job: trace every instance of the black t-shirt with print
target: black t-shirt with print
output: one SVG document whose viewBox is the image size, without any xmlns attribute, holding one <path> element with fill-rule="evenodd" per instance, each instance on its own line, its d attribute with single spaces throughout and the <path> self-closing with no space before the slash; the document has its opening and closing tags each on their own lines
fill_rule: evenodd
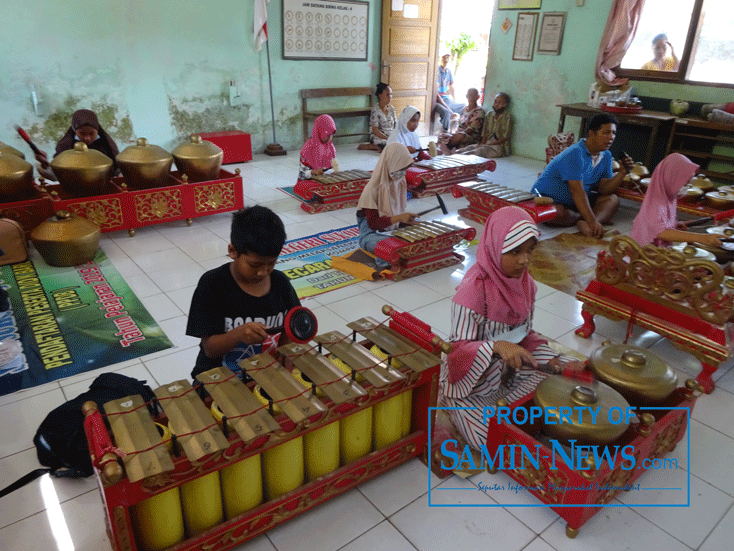
<svg viewBox="0 0 734 551">
<path fill-rule="evenodd" d="M 289 280 L 282 272 L 275 270 L 270 275 L 271 285 L 268 293 L 260 297 L 249 295 L 241 289 L 230 272 L 230 264 L 228 263 L 203 274 L 193 295 L 187 324 L 186 335 L 199 338 L 226 333 L 233 328 L 248 322 L 260 322 L 268 328 L 283 326 L 285 316 L 290 309 L 301 304 Z M 237 361 L 260 353 L 263 347 L 268 350 L 275 343 L 270 339 L 261 345 L 250 345 L 242 343 L 220 358 L 208 358 L 201 346 L 192 375 L 192 379 L 199 373 L 219 366 L 226 365 L 238 373 Z"/>
</svg>

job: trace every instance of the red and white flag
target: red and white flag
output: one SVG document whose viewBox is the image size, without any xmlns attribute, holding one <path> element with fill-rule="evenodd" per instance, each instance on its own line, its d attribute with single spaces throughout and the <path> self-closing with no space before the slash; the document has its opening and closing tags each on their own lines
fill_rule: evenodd
<svg viewBox="0 0 734 551">
<path fill-rule="evenodd" d="M 256 51 L 259 52 L 267 39 L 267 4 L 270 0 L 254 0 L 254 46 Z"/>
</svg>

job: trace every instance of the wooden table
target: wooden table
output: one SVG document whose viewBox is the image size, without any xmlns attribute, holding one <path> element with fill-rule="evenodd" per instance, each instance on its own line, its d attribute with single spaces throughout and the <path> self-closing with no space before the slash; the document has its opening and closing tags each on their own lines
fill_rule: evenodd
<svg viewBox="0 0 734 551">
<path fill-rule="evenodd" d="M 644 110 L 634 114 L 610 113 L 616 117 L 621 124 L 651 127 L 651 133 L 647 148 L 644 166 L 650 167 L 653 153 L 653 148 L 661 128 L 667 124 L 671 124 L 675 120 L 674 116 L 667 112 Z M 566 116 L 573 116 L 580 117 L 581 121 L 579 131 L 579 138 L 584 137 L 587 123 L 587 120 L 596 114 L 605 112 L 598 108 L 591 107 L 583 103 L 557 105 L 561 110 L 558 127 L 558 133 L 563 132 L 565 123 Z"/>
</svg>

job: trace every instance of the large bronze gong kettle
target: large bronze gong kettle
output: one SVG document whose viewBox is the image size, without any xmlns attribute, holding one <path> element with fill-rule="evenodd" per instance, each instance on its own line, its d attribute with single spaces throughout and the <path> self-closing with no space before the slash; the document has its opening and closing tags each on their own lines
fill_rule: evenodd
<svg viewBox="0 0 734 551">
<path fill-rule="evenodd" d="M 588 363 L 596 378 L 614 388 L 628 400 L 633 405 L 657 404 L 663 401 L 678 387 L 678 377 L 670 366 L 656 354 L 648 350 L 636 346 L 624 344 L 608 344 L 600 347 L 593 352 L 589 359 Z"/>
<path fill-rule="evenodd" d="M 552 375 L 543 380 L 536 388 L 534 395 L 534 404 L 544 409 L 544 420 L 552 419 L 553 423 L 544 423 L 544 429 L 547 434 L 565 444 L 571 440 L 575 440 L 576 445 L 603 445 L 614 441 L 626 431 L 628 426 L 624 421 L 624 413 L 630 405 L 621 394 L 609 386 L 601 382 L 596 382 L 589 384 L 581 383 L 577 380 L 557 375 Z M 560 421 L 560 408 L 571 408 L 572 414 Z M 599 409 L 594 420 L 588 408 Z M 620 411 L 609 412 L 613 408 L 619 408 Z"/>
</svg>

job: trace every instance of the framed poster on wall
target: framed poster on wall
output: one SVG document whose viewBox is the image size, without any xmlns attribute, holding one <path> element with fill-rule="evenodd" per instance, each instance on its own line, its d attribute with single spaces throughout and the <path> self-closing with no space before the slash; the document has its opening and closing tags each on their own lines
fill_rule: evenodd
<svg viewBox="0 0 734 551">
<path fill-rule="evenodd" d="M 542 16 L 537 52 L 540 54 L 560 55 L 561 48 L 565 24 L 566 12 L 544 12 Z"/>
<path fill-rule="evenodd" d="M 366 61 L 368 48 L 369 3 L 365 1 L 351 0 L 319 0 L 315 1 L 291 0 L 283 0 L 282 5 L 283 12 L 282 53 L 283 59 L 334 60 L 349 61 Z"/>
<path fill-rule="evenodd" d="M 498 0 L 498 9 L 540 9 L 542 0 Z"/>
<path fill-rule="evenodd" d="M 539 13 L 535 12 L 520 12 L 517 19 L 516 32 L 512 58 L 513 60 L 532 61 Z"/>
</svg>

